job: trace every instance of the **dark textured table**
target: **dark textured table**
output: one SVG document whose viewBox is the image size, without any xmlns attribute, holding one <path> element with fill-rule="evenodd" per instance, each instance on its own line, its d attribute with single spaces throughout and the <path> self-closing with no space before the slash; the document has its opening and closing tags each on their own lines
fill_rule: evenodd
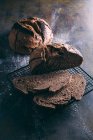
<svg viewBox="0 0 93 140">
<path fill-rule="evenodd" d="M 86 1 L 88 0 L 79 0 L 78 2 L 74 0 L 69 1 L 65 0 L 60 1 L 60 0 L 56 1 L 48 0 L 45 2 L 41 0 L 27 1 L 23 0 L 23 1 L 6 0 L 0 1 L 0 140 L 17 140 L 15 139 L 22 140 L 93 140 L 93 91 L 88 94 L 89 95 L 84 96 L 82 100 L 78 102 L 74 102 L 74 103 L 65 107 L 61 106 L 54 110 L 49 109 L 40 107 L 33 103 L 31 95 L 26 96 L 14 90 L 11 90 L 9 82 L 7 79 L 7 74 L 15 70 L 28 64 L 29 56 L 23 56 L 15 53 L 10 50 L 8 42 L 8 34 L 11 28 L 13 23 L 17 20 L 23 17 L 31 16 L 39 16 L 45 18 L 51 24 L 53 31 L 55 35 L 54 37 L 54 41 L 60 41 L 60 42 L 64 41 L 74 45 L 81 51 L 84 57 L 84 62 L 82 66 L 92 77 L 93 75 L 92 61 L 93 47 L 92 49 L 93 43 L 92 37 L 93 32 L 91 22 L 92 24 L 92 4 L 93 4 L 92 0 Z M 89 13 L 90 12 L 89 16 L 85 13 Z"/>
</svg>

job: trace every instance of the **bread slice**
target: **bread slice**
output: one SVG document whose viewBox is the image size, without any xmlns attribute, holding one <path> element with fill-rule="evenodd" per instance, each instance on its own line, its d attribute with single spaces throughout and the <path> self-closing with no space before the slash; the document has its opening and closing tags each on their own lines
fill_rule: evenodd
<svg viewBox="0 0 93 140">
<path fill-rule="evenodd" d="M 82 97 L 84 93 L 86 84 L 86 80 L 84 78 L 81 74 L 72 74 L 74 75 L 70 76 L 70 80 L 67 86 L 66 86 L 62 88 L 60 89 L 62 90 L 56 91 L 58 92 L 54 94 L 44 93 L 40 95 L 35 96 L 33 100 L 35 100 L 33 101 L 39 105 L 47 107 L 53 108 L 57 107 L 55 106 L 59 104 L 65 104 L 69 102 L 67 101 L 69 101 L 73 98 L 76 100 L 80 100 Z"/>
<path fill-rule="evenodd" d="M 61 88 L 67 85 L 69 82 L 71 74 L 67 71 L 59 71 L 57 72 L 52 72 L 48 74 L 36 75 L 21 77 L 20 77 L 13 79 L 13 83 L 15 87 L 16 88 L 21 91 L 25 93 L 26 95 L 30 90 L 30 92 L 37 93 L 40 91 L 45 90 L 49 91 L 50 92 L 54 93 L 60 89 Z"/>
<path fill-rule="evenodd" d="M 42 47 L 40 50 L 39 48 L 34 50 L 31 54 L 30 56 L 30 60 L 29 63 L 32 74 L 36 74 L 47 73 L 53 71 L 63 70 L 75 67 L 81 65 L 82 61 L 83 61 L 83 57 L 81 53 L 75 48 L 70 45 L 66 44 L 59 44 L 55 43 L 51 45 L 47 45 L 47 47 Z M 39 59 L 38 57 L 39 55 Z"/>
</svg>

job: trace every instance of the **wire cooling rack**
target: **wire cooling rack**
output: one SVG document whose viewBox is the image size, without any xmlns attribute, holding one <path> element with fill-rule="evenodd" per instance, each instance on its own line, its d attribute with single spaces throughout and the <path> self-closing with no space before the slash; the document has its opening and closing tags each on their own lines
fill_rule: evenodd
<svg viewBox="0 0 93 140">
<path fill-rule="evenodd" d="M 71 73 L 75 73 L 73 74 L 78 73 L 79 73 L 83 75 L 85 77 L 87 84 L 86 85 L 85 94 L 84 95 L 88 94 L 89 92 L 93 90 L 93 78 L 89 75 L 80 67 L 75 67 L 77 68 L 72 68 L 67 70 Z M 23 67 L 8 74 L 8 78 L 12 83 L 12 79 L 14 79 L 14 78 L 23 76 L 27 75 L 31 75 L 30 68 L 28 64 L 27 66 Z"/>
</svg>

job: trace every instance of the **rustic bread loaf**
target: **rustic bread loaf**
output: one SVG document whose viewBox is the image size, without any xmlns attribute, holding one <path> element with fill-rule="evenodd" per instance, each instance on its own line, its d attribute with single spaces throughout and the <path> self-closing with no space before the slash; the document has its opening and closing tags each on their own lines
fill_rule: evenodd
<svg viewBox="0 0 93 140">
<path fill-rule="evenodd" d="M 82 63 L 83 59 L 83 57 L 81 53 L 75 48 L 68 44 L 59 44 L 55 43 L 51 45 L 47 45 L 47 46 L 42 48 L 38 48 L 32 51 L 34 52 L 31 52 L 30 59 L 29 63 L 32 74 L 36 74 L 45 73 L 53 71 L 63 70 L 71 68 L 78 66 Z"/>
<path fill-rule="evenodd" d="M 78 74 L 73 74 L 75 75 L 70 76 L 70 80 L 68 84 L 62 88 L 54 94 L 47 93 L 39 94 L 36 96 L 35 96 L 33 100 L 34 100 L 34 102 L 41 106 L 50 107 L 50 108 L 54 108 L 57 106 L 55 105 L 61 104 L 65 104 L 69 102 L 67 101 L 69 101 L 73 98 L 77 100 L 80 100 L 82 97 L 84 93 L 86 84 L 86 81 L 82 75 Z"/>
<path fill-rule="evenodd" d="M 21 77 L 20 77 L 13 79 L 13 83 L 15 87 L 16 88 L 21 91 L 25 93 L 26 95 L 29 91 L 35 93 L 36 93 L 40 92 L 44 90 L 44 91 L 48 91 L 54 93 L 60 89 L 61 88 L 67 85 L 69 82 L 71 74 L 69 72 L 65 71 L 61 72 L 63 71 L 60 71 L 56 72 L 52 72 L 48 74 L 36 75 Z"/>
<path fill-rule="evenodd" d="M 51 29 L 48 23 L 44 20 L 40 18 L 34 17 L 29 17 L 31 18 L 22 19 L 17 22 L 13 25 L 11 32 L 10 30 L 9 39 L 9 43 L 11 48 L 16 52 L 20 53 L 27 54 L 29 53 L 29 49 L 37 48 L 37 47 L 46 45 L 50 43 L 51 43 L 53 36 L 52 30 Z"/>
</svg>

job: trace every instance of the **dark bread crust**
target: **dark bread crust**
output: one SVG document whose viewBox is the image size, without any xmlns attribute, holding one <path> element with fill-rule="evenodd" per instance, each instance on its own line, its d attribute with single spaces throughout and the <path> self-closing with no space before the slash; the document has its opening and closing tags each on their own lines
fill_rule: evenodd
<svg viewBox="0 0 93 140">
<path fill-rule="evenodd" d="M 9 43 L 11 48 L 16 52 L 22 53 L 24 54 L 29 53 L 29 49 L 37 48 L 37 47 L 46 45 L 50 43 L 51 43 L 53 36 L 52 30 L 51 29 L 48 23 L 44 20 L 40 18 L 35 17 L 31 17 L 31 18 L 22 19 L 17 22 L 13 25 L 12 29 L 9 35 Z"/>
<path fill-rule="evenodd" d="M 82 61 L 83 61 L 83 57 L 81 53 L 75 48 L 70 45 L 66 44 L 58 44 L 56 43 L 52 45 L 48 45 L 44 48 L 40 48 L 36 49 L 32 52 L 30 56 L 30 60 L 29 64 L 31 69 L 32 74 L 48 73 L 49 72 L 54 71 L 63 70 L 75 67 L 81 65 Z M 39 60 L 38 58 L 39 55 Z M 37 62 L 38 59 L 38 64 Z"/>
</svg>

